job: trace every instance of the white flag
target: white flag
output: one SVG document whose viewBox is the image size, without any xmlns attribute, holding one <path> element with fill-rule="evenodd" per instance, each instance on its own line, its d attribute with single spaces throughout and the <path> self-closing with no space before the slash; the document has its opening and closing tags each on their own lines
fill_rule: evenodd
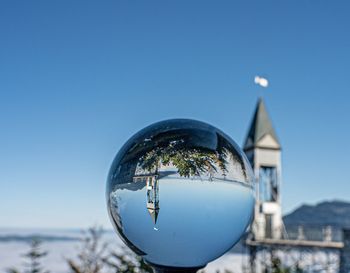
<svg viewBox="0 0 350 273">
<path fill-rule="evenodd" d="M 261 85 L 260 86 L 265 88 L 268 87 L 269 83 L 267 79 L 259 76 L 255 76 L 254 80 L 255 84 Z"/>
</svg>

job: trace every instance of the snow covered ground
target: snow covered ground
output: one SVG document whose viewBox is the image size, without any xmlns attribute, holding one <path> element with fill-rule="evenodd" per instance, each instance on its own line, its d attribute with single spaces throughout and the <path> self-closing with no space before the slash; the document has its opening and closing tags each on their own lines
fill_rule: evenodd
<svg viewBox="0 0 350 273">
<path fill-rule="evenodd" d="M 68 268 L 66 259 L 74 259 L 79 251 L 81 244 L 79 240 L 84 235 L 80 230 L 51 230 L 37 229 L 33 230 L 25 229 L 0 229 L 0 272 L 5 272 L 5 270 L 11 267 L 15 267 L 21 269 L 23 266 L 23 259 L 22 255 L 29 250 L 28 238 L 37 233 L 47 239 L 43 240 L 42 249 L 49 252 L 47 256 L 43 259 L 43 265 L 53 273 L 68 273 Z M 275 253 L 282 261 L 285 266 L 292 267 L 299 263 L 306 272 L 318 272 L 322 273 L 338 271 L 339 259 L 338 253 L 330 252 L 305 250 L 302 252 L 291 249 L 283 251 L 275 251 Z M 229 252 L 220 258 L 208 264 L 204 271 L 207 273 L 216 273 L 219 269 L 221 273 L 226 269 L 236 273 L 246 272 L 248 264 L 248 257 L 247 253 L 235 253 Z M 107 231 L 103 237 L 104 241 L 108 242 L 109 249 L 117 251 L 121 249 L 124 245 L 117 235 L 111 231 Z M 268 252 L 258 254 L 257 261 L 262 264 L 271 259 Z M 5 239 L 11 237 L 11 240 Z"/>
<path fill-rule="evenodd" d="M 28 242 L 25 241 L 25 238 L 35 234 L 48 237 L 48 241 L 43 241 L 42 246 L 42 250 L 48 251 L 48 255 L 42 260 L 44 266 L 53 273 L 68 272 L 68 267 L 66 261 L 67 258 L 75 258 L 79 250 L 80 242 L 76 239 L 82 236 L 81 231 L 75 230 L 51 230 L 37 229 L 33 230 L 25 229 L 0 229 L 0 273 L 11 267 L 15 267 L 21 269 L 23 266 L 23 259 L 22 255 L 28 251 L 29 247 Z M 246 265 L 248 256 L 235 253 L 229 253 L 206 266 L 205 271 L 208 273 L 214 273 L 218 270 L 224 271 L 224 269 L 229 269 L 236 273 L 242 272 L 242 266 Z M 104 240 L 107 241 L 110 249 L 119 249 L 124 245 L 114 232 L 106 232 L 104 236 Z M 3 239 L 11 235 L 15 235 L 21 239 L 13 239 L 7 242 Z"/>
</svg>

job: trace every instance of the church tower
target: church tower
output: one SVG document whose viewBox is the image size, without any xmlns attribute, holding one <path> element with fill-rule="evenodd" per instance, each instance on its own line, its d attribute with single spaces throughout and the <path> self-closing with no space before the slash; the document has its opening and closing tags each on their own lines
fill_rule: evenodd
<svg viewBox="0 0 350 273">
<path fill-rule="evenodd" d="M 156 224 L 159 212 L 159 182 L 157 177 L 156 175 L 154 176 L 149 176 L 146 178 L 147 198 L 147 209 L 151 217 L 154 224 Z"/>
<path fill-rule="evenodd" d="M 255 240 L 268 238 L 271 239 L 278 239 L 282 237 L 282 231 L 283 225 L 282 218 L 280 190 L 281 178 L 281 147 L 278 139 L 267 112 L 263 99 L 261 97 L 257 104 L 255 112 L 243 148 L 253 168 L 256 181 L 256 199 L 254 219 L 252 230 Z"/>
</svg>

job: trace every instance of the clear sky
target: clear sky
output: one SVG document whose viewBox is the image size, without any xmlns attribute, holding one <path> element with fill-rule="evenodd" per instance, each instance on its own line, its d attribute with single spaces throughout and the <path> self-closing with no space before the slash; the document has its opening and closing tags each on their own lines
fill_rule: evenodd
<svg viewBox="0 0 350 273">
<path fill-rule="evenodd" d="M 309 0 L 305 1 L 197 1 L 193 0 L 125 1 L 27 1 L 5 0 L 0 2 L 0 226 L 15 227 L 85 227 L 96 223 L 110 227 L 105 204 L 105 181 L 110 164 L 119 148 L 131 135 L 150 123 L 169 118 L 192 118 L 211 123 L 230 135 L 237 143 L 242 144 L 259 95 L 263 95 L 283 148 L 283 211 L 288 212 L 301 204 L 337 199 L 350 200 L 349 169 L 350 111 L 349 107 L 350 57 L 350 1 Z M 266 90 L 253 84 L 255 74 L 269 78 L 270 86 Z"/>
</svg>

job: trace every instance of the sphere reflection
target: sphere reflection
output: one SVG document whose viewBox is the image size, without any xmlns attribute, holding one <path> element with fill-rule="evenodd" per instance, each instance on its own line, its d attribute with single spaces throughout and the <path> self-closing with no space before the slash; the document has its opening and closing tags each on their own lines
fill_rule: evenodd
<svg viewBox="0 0 350 273">
<path fill-rule="evenodd" d="M 253 176 L 249 163 L 240 148 L 225 134 L 213 126 L 195 120 L 167 120 L 152 125 L 142 130 L 131 138 L 121 149 L 114 160 L 107 180 L 107 201 L 109 214 L 115 228 L 128 246 L 148 262 L 159 265 L 177 267 L 200 267 L 222 255 L 234 245 L 245 231 L 251 220 L 254 203 L 253 184 Z"/>
</svg>

